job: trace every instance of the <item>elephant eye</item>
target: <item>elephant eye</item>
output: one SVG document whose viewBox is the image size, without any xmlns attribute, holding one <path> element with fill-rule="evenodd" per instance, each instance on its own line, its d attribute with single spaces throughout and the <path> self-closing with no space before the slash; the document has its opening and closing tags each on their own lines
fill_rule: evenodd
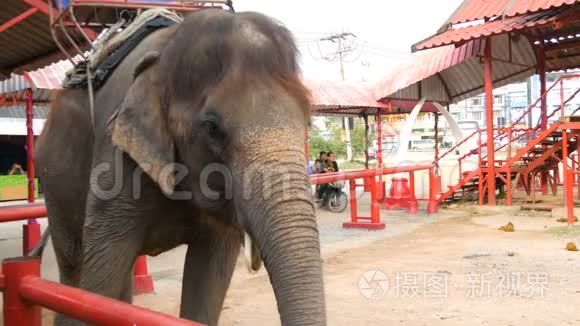
<svg viewBox="0 0 580 326">
<path fill-rule="evenodd" d="M 218 129 L 217 123 L 213 121 L 207 120 L 206 119 L 203 123 L 203 125 L 207 132 L 211 135 L 215 135 Z"/>
<path fill-rule="evenodd" d="M 217 145 L 222 143 L 226 138 L 226 133 L 221 125 L 222 120 L 220 116 L 213 112 L 207 112 L 201 117 L 200 121 L 202 130 L 204 130 L 205 134 L 209 137 L 211 141 Z"/>
</svg>

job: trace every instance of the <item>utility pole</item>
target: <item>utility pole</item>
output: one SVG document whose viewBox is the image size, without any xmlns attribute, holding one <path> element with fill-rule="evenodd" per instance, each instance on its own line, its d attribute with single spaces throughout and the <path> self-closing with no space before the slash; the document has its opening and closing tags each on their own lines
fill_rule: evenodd
<svg viewBox="0 0 580 326">
<path fill-rule="evenodd" d="M 337 49 L 334 58 L 326 60 L 334 61 L 337 54 L 340 67 L 340 74 L 343 81 L 345 80 L 344 69 L 344 58 L 346 55 L 354 50 L 354 46 L 345 46 L 344 41 L 350 38 L 357 38 L 354 34 L 345 32 L 341 32 L 343 33 L 336 34 L 320 39 L 320 41 L 329 41 L 333 43 L 337 44 Z M 347 150 L 347 160 L 352 160 L 352 146 L 350 128 L 350 122 L 349 117 L 345 117 L 344 120 L 345 134 Z"/>
</svg>

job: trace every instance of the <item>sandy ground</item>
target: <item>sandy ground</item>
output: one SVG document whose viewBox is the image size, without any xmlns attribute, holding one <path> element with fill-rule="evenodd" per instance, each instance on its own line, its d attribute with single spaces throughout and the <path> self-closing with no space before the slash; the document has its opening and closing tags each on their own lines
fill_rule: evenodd
<svg viewBox="0 0 580 326">
<path fill-rule="evenodd" d="M 453 205 L 433 216 L 418 215 L 410 216 L 400 211 L 381 211 L 388 228 L 383 231 L 343 230 L 340 225 L 350 215 L 319 211 L 318 215 L 323 253 L 328 320 L 330 325 L 580 325 L 580 252 L 570 252 L 563 249 L 568 241 L 580 242 L 580 227 L 569 228 L 558 222 L 549 214 L 534 212 L 520 212 L 518 208 L 501 206 L 494 209 L 469 204 Z M 279 325 L 275 301 L 267 276 L 263 270 L 255 274 L 249 274 L 240 259 L 223 310 L 220 325 Z M 178 313 L 184 246 L 149 260 L 150 271 L 155 281 L 155 293 L 136 297 L 136 304 L 174 315 Z M 19 225 L 10 223 L 0 225 L 0 258 L 18 255 L 20 250 Z M 57 275 L 52 251 L 48 249 L 43 264 L 43 277 L 55 280 Z M 505 233 L 496 229 L 509 221 L 513 222 L 516 230 L 512 233 Z M 368 198 L 364 196 L 361 202 L 361 214 L 367 211 Z M 45 324 L 49 324 L 53 313 L 45 312 Z"/>
<path fill-rule="evenodd" d="M 420 214 L 412 217 L 401 211 L 381 211 L 382 219 L 388 226 L 383 231 L 344 230 L 341 223 L 350 219 L 348 210 L 340 215 L 321 210 L 317 214 L 321 237 L 328 318 L 329 325 L 580 325 L 580 253 L 563 250 L 570 240 L 580 246 L 580 227 L 569 228 L 548 213 L 520 211 L 519 206 L 490 208 L 466 203 L 450 206 L 431 216 Z M 265 271 L 249 274 L 240 258 L 223 310 L 220 325 L 279 325 L 275 299 Z M 149 270 L 155 281 L 155 293 L 135 297 L 135 304 L 174 315 L 178 314 L 185 246 L 149 259 Z M 0 223 L 0 259 L 21 255 L 21 223 Z M 42 278 L 57 280 L 58 275 L 53 252 L 49 246 L 43 259 Z M 458 171 L 452 154 L 442 168 L 443 186 L 456 182 Z M 420 197 L 428 188 L 428 177 L 419 173 L 416 177 L 416 192 Z M 369 195 L 360 194 L 359 214 L 369 215 Z M 432 153 L 411 153 L 409 158 L 418 163 L 432 160 Z M 515 224 L 515 233 L 505 233 L 496 229 L 510 221 Z M 53 315 L 51 311 L 44 311 L 44 324 L 49 325 Z M 558 198 L 541 198 L 545 201 L 558 201 Z M 466 163 L 464 171 L 470 169 Z"/>
</svg>

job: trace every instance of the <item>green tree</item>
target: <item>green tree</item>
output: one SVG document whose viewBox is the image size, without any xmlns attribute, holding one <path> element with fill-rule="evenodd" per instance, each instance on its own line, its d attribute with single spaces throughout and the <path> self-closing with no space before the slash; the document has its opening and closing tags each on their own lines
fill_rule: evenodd
<svg viewBox="0 0 580 326">
<path fill-rule="evenodd" d="M 332 151 L 336 153 L 339 158 L 346 158 L 346 143 L 342 141 L 341 136 L 343 131 L 341 118 L 332 117 L 327 119 L 327 127 L 331 133 L 331 137 L 329 140 L 325 140 L 320 134 L 320 130 L 313 128 L 309 130 L 309 159 L 312 160 L 317 159 L 320 151 Z M 351 130 L 351 139 L 353 150 L 353 158 L 355 159 L 364 157 L 365 144 L 364 140 L 365 130 L 363 119 L 355 119 L 353 130 Z M 371 130 L 369 130 L 369 142 L 372 143 L 372 140 L 376 138 L 375 133 Z"/>
</svg>

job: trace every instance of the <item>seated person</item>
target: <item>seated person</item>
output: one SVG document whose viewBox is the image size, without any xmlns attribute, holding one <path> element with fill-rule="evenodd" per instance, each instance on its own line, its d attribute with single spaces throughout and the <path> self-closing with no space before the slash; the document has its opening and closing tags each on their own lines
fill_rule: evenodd
<svg viewBox="0 0 580 326">
<path fill-rule="evenodd" d="M 24 174 L 24 172 L 20 164 L 14 163 L 8 173 L 8 175 L 19 175 Z"/>
<path fill-rule="evenodd" d="M 330 151 L 329 153 L 328 151 L 328 163 L 329 167 L 331 167 L 333 172 L 339 172 L 339 168 L 337 163 L 336 160 L 336 155 L 334 152 Z"/>
<path fill-rule="evenodd" d="M 321 165 L 322 163 L 320 159 L 316 159 L 313 165 L 310 169 L 309 174 L 315 174 L 320 173 Z"/>
<path fill-rule="evenodd" d="M 337 163 L 336 160 L 336 155 L 334 152 L 330 151 L 326 154 L 328 158 L 324 168 L 324 172 L 328 173 L 339 172 L 339 168 Z M 329 185 L 327 184 L 321 184 L 317 192 L 317 202 L 318 202 L 323 199 L 325 194 L 329 187 Z"/>
</svg>

